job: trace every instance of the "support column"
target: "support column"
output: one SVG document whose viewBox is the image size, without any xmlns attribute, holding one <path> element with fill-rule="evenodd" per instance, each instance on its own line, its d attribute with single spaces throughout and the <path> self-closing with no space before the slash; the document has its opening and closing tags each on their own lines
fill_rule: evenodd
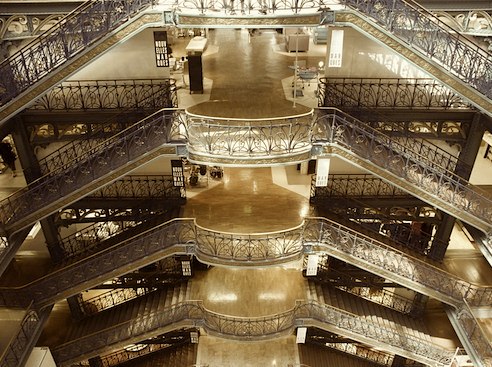
<svg viewBox="0 0 492 367">
<path fill-rule="evenodd" d="M 37 179 L 41 176 L 41 172 L 38 160 L 31 145 L 28 134 L 22 119 L 16 116 L 15 121 L 15 127 L 12 133 L 13 140 L 26 181 L 29 184 Z M 52 215 L 51 216 L 40 221 L 41 226 L 45 237 L 49 252 L 53 260 L 56 261 L 62 259 L 63 253 L 59 245 L 59 234 Z"/>
<path fill-rule="evenodd" d="M 424 311 L 429 298 L 428 296 L 418 293 L 417 293 L 414 298 L 411 313 L 409 313 L 413 316 L 418 316 L 422 315 Z"/>
<path fill-rule="evenodd" d="M 466 141 L 459 155 L 459 161 L 454 172 L 466 182 L 469 180 L 475 160 L 477 156 L 485 129 L 484 123 L 482 121 L 482 116 L 480 113 L 476 113 L 473 119 L 468 132 Z M 448 246 L 451 233 L 453 229 L 456 218 L 446 213 L 440 212 L 442 219 L 434 236 L 430 251 L 428 256 L 433 260 L 442 261 Z"/>
<path fill-rule="evenodd" d="M 82 307 L 83 299 L 82 300 L 82 295 L 80 293 L 76 295 L 68 298 L 67 297 L 67 302 L 73 318 L 76 320 L 81 320 L 84 315 L 84 311 Z"/>
</svg>

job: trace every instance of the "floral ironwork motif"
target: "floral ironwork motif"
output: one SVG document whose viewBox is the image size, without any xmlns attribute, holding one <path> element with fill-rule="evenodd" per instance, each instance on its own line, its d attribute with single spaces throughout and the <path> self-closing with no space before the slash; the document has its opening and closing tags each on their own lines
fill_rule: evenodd
<svg viewBox="0 0 492 367">
<path fill-rule="evenodd" d="M 58 364 L 65 365 L 75 362 L 78 356 L 96 353 L 114 340 L 123 341 L 129 341 L 136 337 L 144 338 L 147 333 L 161 329 L 172 328 L 172 324 L 178 322 L 188 322 L 191 326 L 200 325 L 211 334 L 241 340 L 262 340 L 291 332 L 295 326 L 301 323 L 308 326 L 316 322 L 326 324 L 327 328 L 335 327 L 342 333 L 356 338 L 360 336 L 388 345 L 411 354 L 415 359 L 427 363 L 436 363 L 440 365 L 445 365 L 450 362 L 453 352 L 444 349 L 426 340 L 407 334 L 403 337 L 402 331 L 378 324 L 325 304 L 314 302 L 299 301 L 293 309 L 274 315 L 261 317 L 239 317 L 222 315 L 206 309 L 200 301 L 186 301 L 169 307 L 165 311 L 151 312 L 110 328 L 101 330 L 96 337 L 92 334 L 69 342 L 53 349 L 53 354 Z"/>
<path fill-rule="evenodd" d="M 381 78 L 376 79 L 366 78 L 334 78 L 322 77 L 319 82 L 318 102 L 320 106 L 345 108 L 352 107 L 393 108 L 418 108 L 437 109 L 472 108 L 470 104 L 465 101 L 458 95 L 447 87 L 432 79 L 403 79 Z"/>
<path fill-rule="evenodd" d="M 246 120 L 232 120 L 204 117 L 189 116 L 187 123 L 188 141 L 188 150 L 196 155 L 219 156 L 224 156 L 236 158 L 253 158 L 277 156 L 285 156 L 311 151 L 311 132 L 313 112 L 311 112 L 300 116 L 270 119 Z"/>
<path fill-rule="evenodd" d="M 46 95 L 37 99 L 33 105 L 28 108 L 31 110 L 46 110 L 50 111 L 63 110 L 122 109 L 134 109 L 157 110 L 164 108 L 177 108 L 176 81 L 173 79 L 164 79 L 160 80 L 152 79 L 136 79 L 134 80 L 109 80 L 81 81 L 65 82 L 49 91 Z"/>
<path fill-rule="evenodd" d="M 75 11 L 64 17 L 47 31 L 43 33 L 30 43 L 8 58 L 0 64 L 0 105 L 4 104 L 15 97 L 35 83 L 39 81 L 59 66 L 99 40 L 111 31 L 139 12 L 152 4 L 154 0 L 142 0 L 108 1 L 98 0 L 86 2 Z"/>
<path fill-rule="evenodd" d="M 444 65 L 456 76 L 489 98 L 492 98 L 492 57 L 479 46 L 455 31 L 437 17 L 423 8 L 403 0 L 377 0 L 369 2 L 364 0 L 343 0 L 342 3 L 375 20 L 377 24 L 381 26 L 438 64 Z"/>
</svg>

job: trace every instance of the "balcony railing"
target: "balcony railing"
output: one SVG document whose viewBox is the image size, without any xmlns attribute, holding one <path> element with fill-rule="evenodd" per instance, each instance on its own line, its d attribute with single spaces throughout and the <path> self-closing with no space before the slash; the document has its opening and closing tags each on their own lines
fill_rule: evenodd
<svg viewBox="0 0 492 367">
<path fill-rule="evenodd" d="M 56 271 L 23 288 L 13 289 L 3 288 L 0 293 L 0 305 L 9 306 L 25 307 L 33 300 L 38 307 L 48 305 L 81 291 L 98 285 L 103 277 L 112 278 L 118 274 L 118 269 L 127 274 L 130 264 L 135 269 L 149 264 L 175 253 L 193 253 L 201 260 L 207 263 L 229 266 L 268 266 L 288 262 L 312 251 L 323 252 L 421 293 L 428 295 L 448 304 L 456 306 L 461 304 L 465 298 L 472 306 L 488 305 L 492 304 L 492 288 L 476 286 L 425 262 L 412 257 L 370 237 L 335 222 L 322 218 L 308 218 L 299 226 L 288 230 L 262 234 L 219 233 L 196 225 L 193 219 L 175 219 L 155 227 L 88 258 Z"/>
<path fill-rule="evenodd" d="M 312 302 L 299 301 L 293 309 L 274 315 L 261 317 L 239 317 L 222 315 L 206 309 L 200 301 L 187 301 L 173 306 L 165 310 L 160 310 L 146 314 L 104 330 L 97 333 L 97 337 L 93 334 L 76 339 L 53 349 L 53 354 L 57 363 L 62 366 L 75 362 L 80 355 L 90 356 L 97 353 L 117 340 L 119 344 L 137 338 L 145 338 L 146 334 L 161 330 L 171 330 L 174 324 L 200 325 L 210 334 L 240 340 L 249 340 L 253 341 L 268 339 L 289 333 L 298 325 L 312 326 L 324 326 L 329 330 L 335 328 L 342 334 L 358 340 L 362 340 L 370 345 L 386 345 L 417 360 L 430 364 L 435 364 L 442 366 L 449 364 L 454 353 L 430 342 L 408 334 L 402 334 L 402 331 L 375 323 L 329 305 Z"/>
<path fill-rule="evenodd" d="M 401 109 L 440 109 L 445 110 L 450 109 L 471 108 L 470 104 L 465 101 L 457 94 L 447 87 L 433 79 L 381 78 L 331 78 L 326 77 L 320 78 L 319 85 L 318 102 L 320 106 L 343 108 L 356 108 Z"/>
<path fill-rule="evenodd" d="M 139 0 L 111 1 L 98 0 L 86 2 L 63 18 L 47 31 L 42 34 L 0 64 L 0 105 L 4 105 L 36 83 L 60 66 L 94 44 L 126 21 L 132 16 L 153 4 L 153 0 Z"/>
<path fill-rule="evenodd" d="M 415 49 L 440 66 L 444 68 L 488 98 L 492 98 L 492 58 L 490 54 L 461 34 L 457 33 L 438 18 L 420 6 L 416 2 L 401 0 L 377 0 L 369 2 L 364 0 L 343 0 L 342 3 L 370 18 L 385 29 L 411 47 Z"/>
<path fill-rule="evenodd" d="M 134 79 L 132 80 L 90 80 L 65 82 L 54 88 L 47 94 L 37 100 L 29 109 L 46 111 L 105 110 L 137 109 L 154 111 L 164 108 L 177 108 L 176 80 L 170 79 Z"/>
<path fill-rule="evenodd" d="M 389 180 L 399 179 L 398 186 L 407 187 L 413 194 L 442 209 L 487 232 L 492 229 L 492 200 L 486 193 L 471 185 L 447 169 L 447 160 L 434 162 L 434 154 L 430 154 L 425 150 L 416 150 L 413 144 L 408 145 L 400 143 L 346 114 L 336 109 L 328 108 L 320 110 L 320 115 L 313 130 L 313 139 L 317 144 L 335 148 L 335 153 L 346 157 L 350 160 L 357 159 L 359 163 L 371 168 L 366 162 L 370 162 L 383 171 L 379 173 Z"/>
<path fill-rule="evenodd" d="M 249 161 L 255 163 L 259 160 L 271 161 L 284 158 L 293 161 L 298 157 L 309 154 L 311 147 L 311 131 L 313 110 L 303 115 L 281 118 L 259 119 L 252 120 L 240 119 L 213 118 L 188 114 L 187 125 L 188 149 L 192 158 L 200 159 L 217 159 L 221 157 L 245 163 Z"/>
</svg>

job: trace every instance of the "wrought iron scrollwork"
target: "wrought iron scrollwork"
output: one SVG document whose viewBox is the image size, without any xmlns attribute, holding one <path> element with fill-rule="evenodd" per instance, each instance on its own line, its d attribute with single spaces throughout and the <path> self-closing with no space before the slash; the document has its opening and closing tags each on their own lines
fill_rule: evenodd
<svg viewBox="0 0 492 367">
<path fill-rule="evenodd" d="M 46 203 L 54 203 L 66 196 L 75 193 L 82 187 L 93 184 L 108 174 L 114 174 L 115 170 L 121 169 L 132 162 L 143 157 L 151 158 L 150 151 L 159 149 L 168 142 L 170 128 L 173 122 L 174 111 L 163 110 L 154 114 L 99 144 L 86 140 L 71 143 L 49 156 L 49 173 L 0 203 L 0 221 L 7 226 L 12 226 L 17 222 L 16 229 L 29 224 L 27 217 L 36 212 L 42 212 L 46 210 Z M 24 224 L 18 224 L 21 219 Z"/>
<path fill-rule="evenodd" d="M 471 108 L 471 105 L 450 89 L 433 79 L 422 79 L 380 78 L 376 79 L 364 78 L 334 78 L 322 77 L 319 82 L 318 106 L 346 108 L 357 107 L 384 108 L 409 108 L 442 109 Z"/>
<path fill-rule="evenodd" d="M 78 110 L 139 109 L 155 111 L 164 108 L 177 108 L 177 100 L 176 83 L 174 79 L 164 79 L 160 80 L 150 79 L 136 79 L 134 80 L 123 80 L 83 81 L 65 82 L 49 91 L 46 95 L 36 100 L 34 104 L 28 108 L 31 110 L 45 110 L 49 111 L 64 110 Z"/>
<path fill-rule="evenodd" d="M 351 263 L 364 269 L 368 266 L 371 272 L 438 299 L 452 305 L 459 305 L 464 298 L 473 306 L 486 305 L 492 303 L 492 289 L 485 287 L 477 287 L 425 262 L 416 259 L 391 247 L 347 227 L 323 218 L 308 218 L 301 226 L 287 231 L 260 235 L 222 234 L 196 226 L 193 219 L 175 219 L 165 223 L 132 238 L 99 254 L 73 264 L 38 281 L 26 288 L 12 290 L 3 288 L 0 294 L 0 304 L 8 306 L 26 305 L 34 299 L 35 304 L 40 306 L 54 303 L 73 289 L 82 286 L 88 287 L 109 272 L 113 278 L 117 269 L 128 272 L 127 266 L 133 263 L 141 266 L 156 261 L 161 253 L 172 255 L 169 250 L 176 248 L 191 247 L 198 258 L 204 257 L 208 263 L 225 265 L 236 264 L 264 266 L 290 261 L 309 249 L 318 250 Z"/>
<path fill-rule="evenodd" d="M 97 0 L 86 2 L 80 7 L 63 18 L 48 30 L 0 64 L 0 106 L 4 104 L 18 95 L 50 73 L 62 64 L 96 42 L 117 27 L 142 10 L 153 4 L 154 0 L 137 0 L 111 1 Z"/>
<path fill-rule="evenodd" d="M 381 26 L 438 64 L 444 65 L 456 76 L 489 98 L 492 98 L 492 58 L 490 54 L 448 26 L 437 17 L 418 5 L 402 0 L 378 0 L 369 2 L 364 0 L 343 0 L 342 3 L 373 19 Z"/>
<path fill-rule="evenodd" d="M 309 244 L 320 245 L 320 250 L 360 267 L 365 268 L 358 260 L 371 265 L 371 272 L 395 281 L 410 288 L 426 294 L 430 294 L 437 290 L 436 297 L 449 304 L 458 305 L 465 299 L 472 305 L 486 305 L 492 301 L 492 289 L 487 287 L 477 287 L 425 262 L 418 260 L 367 236 L 361 234 L 349 228 L 329 220 L 321 218 L 311 218 L 306 220 L 303 238 L 304 247 Z"/>
<path fill-rule="evenodd" d="M 371 162 L 395 176 L 403 179 L 414 187 L 426 189 L 423 195 L 428 196 L 428 202 L 433 203 L 434 197 L 440 201 L 439 206 L 448 205 L 450 210 L 455 210 L 458 217 L 465 215 L 470 216 L 466 221 L 473 221 L 475 226 L 486 232 L 492 224 L 492 200 L 486 194 L 462 179 L 448 169 L 454 165 L 451 157 L 439 154 L 445 160 L 436 164 L 426 152 L 427 146 L 417 150 L 410 140 L 406 140 L 402 144 L 379 132 L 369 127 L 365 124 L 336 109 L 323 109 L 314 128 L 313 138 L 319 144 L 329 144 L 343 149 L 343 154 L 355 155 Z"/>
<path fill-rule="evenodd" d="M 249 15 L 253 14 L 263 15 L 288 12 L 290 14 L 296 14 L 304 12 L 316 12 L 320 9 L 325 8 L 323 1 L 317 0 L 180 0 L 177 5 L 178 12 L 198 11 L 201 15 L 210 12 L 221 12 L 228 15 Z"/>
<path fill-rule="evenodd" d="M 283 118 L 252 120 L 231 120 L 193 116 L 189 116 L 187 129 L 188 135 L 188 150 L 196 154 L 211 156 L 224 156 L 232 158 L 240 158 L 251 159 L 263 157 L 271 159 L 272 156 L 287 156 L 311 151 L 311 131 L 313 111 L 303 115 Z"/>
<path fill-rule="evenodd" d="M 144 338 L 147 333 L 154 332 L 160 329 L 172 328 L 173 323 L 200 325 L 209 333 L 239 340 L 262 340 L 291 332 L 298 323 L 306 325 L 317 323 L 327 324 L 327 328 L 336 327 L 343 334 L 358 337 L 368 338 L 378 343 L 383 343 L 411 354 L 415 359 L 428 363 L 436 363 L 440 365 L 445 365 L 450 362 L 453 353 L 429 341 L 407 334 L 403 335 L 401 331 L 372 322 L 326 304 L 321 304 L 313 301 L 309 302 L 299 301 L 293 309 L 274 315 L 261 317 L 244 317 L 228 316 L 216 313 L 206 309 L 200 301 L 188 301 L 174 305 L 166 310 L 144 314 L 129 321 L 101 331 L 95 336 L 91 334 L 56 347 L 52 351 L 57 363 L 64 365 L 75 362 L 80 355 L 89 355 L 102 349 L 116 340 L 120 342 L 140 336 Z"/>
</svg>

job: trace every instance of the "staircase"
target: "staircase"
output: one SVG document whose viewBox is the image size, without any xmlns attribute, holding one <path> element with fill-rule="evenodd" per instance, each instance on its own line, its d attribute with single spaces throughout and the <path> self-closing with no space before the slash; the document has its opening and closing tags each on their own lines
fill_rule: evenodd
<svg viewBox="0 0 492 367">
<path fill-rule="evenodd" d="M 101 187 L 118 179 L 132 170 L 162 154 L 176 154 L 176 146 L 166 146 L 174 117 L 174 111 L 161 110 L 90 149 L 86 150 L 76 149 L 71 150 L 71 160 L 31 184 L 26 188 L 18 191 L 6 199 L 0 202 L 0 220 L 3 225 L 3 231 L 10 235 L 24 228 L 93 192 Z"/>
<path fill-rule="evenodd" d="M 492 56 L 468 39 L 458 33 L 413 1 L 407 0 L 398 0 L 390 2 L 383 0 L 378 0 L 369 2 L 361 0 L 343 0 L 344 4 L 349 6 L 352 11 L 342 11 L 336 13 L 335 24 L 349 24 L 383 43 L 429 73 L 464 97 L 485 113 L 492 117 Z"/>
<path fill-rule="evenodd" d="M 189 285 L 185 281 L 180 284 L 163 290 L 156 291 L 97 313 L 73 324 L 64 343 L 51 349 L 57 365 L 66 365 L 93 357 L 160 334 L 160 330 L 152 330 L 144 324 L 137 326 L 133 331 L 129 328 L 115 329 L 122 324 L 130 324 L 136 320 L 148 318 L 172 307 L 187 300 L 189 295 Z M 91 342 L 92 338 L 106 338 L 105 348 L 100 349 L 93 349 Z"/>
<path fill-rule="evenodd" d="M 335 154 L 341 158 L 367 170 L 373 174 L 389 182 L 407 192 L 463 221 L 472 225 L 487 233 L 492 230 L 492 199 L 484 193 L 439 164 L 435 163 L 433 155 L 429 153 L 422 154 L 415 146 L 397 141 L 369 127 L 362 122 L 336 109 L 329 108 L 320 109 L 320 114 L 315 127 L 315 144 L 319 145 L 323 155 Z"/>
<path fill-rule="evenodd" d="M 331 330 L 340 335 L 376 348 L 382 348 L 395 354 L 401 355 L 424 363 L 426 362 L 417 350 L 421 349 L 442 350 L 441 346 L 434 344 L 430 335 L 423 321 L 419 319 L 415 319 L 408 316 L 374 303 L 362 299 L 350 294 L 329 286 L 323 286 L 308 280 L 306 289 L 308 301 L 314 301 L 322 304 L 326 304 L 348 313 L 367 325 L 372 330 L 367 334 L 360 334 L 355 329 L 346 328 Z M 386 339 L 386 330 L 392 330 L 392 334 L 397 336 L 400 340 L 395 343 L 396 340 Z M 377 339 L 369 337 L 374 330 L 380 335 Z M 398 344 L 404 347 L 398 347 Z"/>
<path fill-rule="evenodd" d="M 122 2 L 97 0 L 86 2 L 62 19 L 50 29 L 39 36 L 0 64 L 0 123 L 4 122 L 18 112 L 26 107 L 43 94 L 95 58 L 125 38 L 139 31 L 141 27 L 155 25 L 163 25 L 162 14 L 141 14 L 152 4 L 154 0 L 129 0 Z"/>
</svg>

